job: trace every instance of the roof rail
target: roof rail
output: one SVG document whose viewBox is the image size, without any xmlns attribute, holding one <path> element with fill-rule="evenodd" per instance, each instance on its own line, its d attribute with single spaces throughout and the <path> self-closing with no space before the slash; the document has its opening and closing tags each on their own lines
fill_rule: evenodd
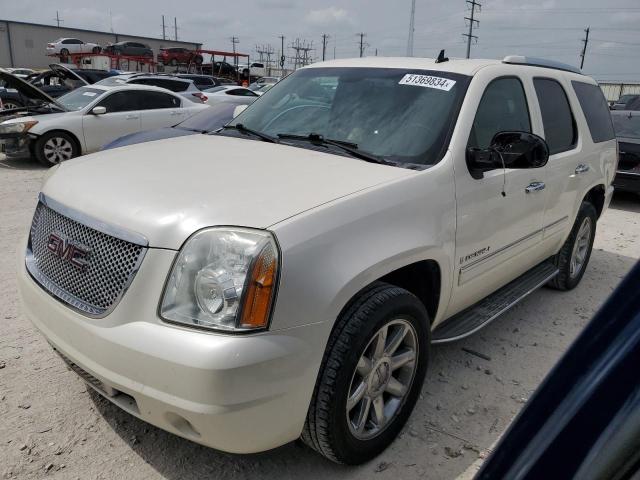
<svg viewBox="0 0 640 480">
<path fill-rule="evenodd" d="M 577 67 L 567 64 L 551 60 L 539 58 L 516 55 L 508 55 L 502 61 L 502 63 L 535 66 L 560 70 L 567 71 L 579 74 L 583 72 Z"/>
</svg>

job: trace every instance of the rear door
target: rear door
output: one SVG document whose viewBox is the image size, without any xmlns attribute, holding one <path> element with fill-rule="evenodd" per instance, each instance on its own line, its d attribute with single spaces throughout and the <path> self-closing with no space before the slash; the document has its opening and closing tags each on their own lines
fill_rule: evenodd
<svg viewBox="0 0 640 480">
<path fill-rule="evenodd" d="M 548 175 L 547 184 L 547 203 L 544 215 L 544 242 L 550 253 L 554 253 L 558 244 L 571 228 L 575 214 L 574 210 L 579 196 L 585 192 L 585 182 L 590 175 L 589 159 L 583 157 L 582 153 L 585 139 L 579 137 L 574 111 L 578 105 L 572 105 L 568 91 L 570 86 L 559 77 L 551 78 L 536 76 L 533 80 L 536 98 L 543 125 L 543 135 L 549 147 L 549 160 L 547 166 Z"/>
<path fill-rule="evenodd" d="M 137 91 L 141 109 L 141 114 L 142 130 L 151 130 L 175 125 L 185 119 L 188 113 L 186 109 L 182 108 L 182 100 L 178 97 L 167 93 L 155 91 Z"/>
<path fill-rule="evenodd" d="M 141 114 L 139 104 L 139 91 L 125 91 L 112 92 L 95 106 L 104 106 L 108 112 L 102 115 L 95 115 L 89 112 L 83 118 L 83 127 L 86 149 L 87 153 L 98 151 L 106 144 L 122 136 L 141 131 Z"/>
</svg>

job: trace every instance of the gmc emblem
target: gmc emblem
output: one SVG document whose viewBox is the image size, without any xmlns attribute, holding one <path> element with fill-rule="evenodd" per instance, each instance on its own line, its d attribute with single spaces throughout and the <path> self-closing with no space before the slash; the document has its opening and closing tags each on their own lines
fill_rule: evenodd
<svg viewBox="0 0 640 480">
<path fill-rule="evenodd" d="M 74 240 L 70 239 L 65 235 L 56 231 L 51 233 L 50 233 L 47 244 L 47 248 L 64 262 L 70 263 L 74 267 L 79 270 L 84 271 L 89 263 L 87 259 L 91 249 Z"/>
</svg>

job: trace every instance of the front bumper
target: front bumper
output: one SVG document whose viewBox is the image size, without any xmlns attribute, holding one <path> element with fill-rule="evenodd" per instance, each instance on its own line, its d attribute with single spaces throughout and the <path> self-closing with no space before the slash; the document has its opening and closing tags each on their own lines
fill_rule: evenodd
<svg viewBox="0 0 640 480">
<path fill-rule="evenodd" d="M 31 143 L 32 145 L 32 138 L 28 135 L 21 135 L 3 138 L 0 138 L 0 152 L 4 154 L 9 158 L 15 159 L 28 158 L 32 156 Z"/>
<path fill-rule="evenodd" d="M 167 325 L 157 317 L 156 310 L 165 279 L 175 255 L 174 251 L 150 249 L 131 286 L 115 310 L 103 319 L 88 318 L 72 310 L 45 292 L 26 271 L 23 259 L 19 259 L 18 272 L 19 290 L 25 312 L 36 326 L 73 369 L 101 394 L 131 414 L 163 429 L 202 444 L 227 452 L 250 453 L 271 449 L 298 438 L 302 430 L 321 358 L 317 346 L 321 324 L 251 335 L 224 335 Z"/>
<path fill-rule="evenodd" d="M 640 193 L 640 172 L 636 172 L 624 171 L 618 170 L 614 179 L 613 184 L 617 190 L 631 192 Z"/>
</svg>

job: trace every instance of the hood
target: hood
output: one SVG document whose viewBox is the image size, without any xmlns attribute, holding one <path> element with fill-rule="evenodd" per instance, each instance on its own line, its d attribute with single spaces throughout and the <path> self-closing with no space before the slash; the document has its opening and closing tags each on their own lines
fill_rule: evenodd
<svg viewBox="0 0 640 480">
<path fill-rule="evenodd" d="M 59 64 L 50 64 L 49 68 L 62 78 L 69 79 L 76 81 L 80 81 L 83 85 L 89 85 L 89 83 L 83 78 L 70 69 L 63 65 Z"/>
<path fill-rule="evenodd" d="M 43 186 L 43 193 L 55 200 L 103 222 L 139 233 L 148 238 L 150 247 L 178 249 L 193 232 L 205 227 L 220 225 L 266 228 L 285 219 L 333 200 L 381 183 L 412 175 L 417 172 L 396 167 L 368 163 L 357 159 L 283 145 L 221 136 L 194 135 L 142 144 L 100 152 L 63 163 Z"/>
<path fill-rule="evenodd" d="M 0 70 L 0 78 L 5 84 L 5 89 L 10 90 L 16 90 L 25 97 L 35 102 L 43 102 L 52 103 L 58 106 L 64 110 L 66 110 L 51 97 L 41 90 L 28 82 L 7 72 Z"/>
</svg>

